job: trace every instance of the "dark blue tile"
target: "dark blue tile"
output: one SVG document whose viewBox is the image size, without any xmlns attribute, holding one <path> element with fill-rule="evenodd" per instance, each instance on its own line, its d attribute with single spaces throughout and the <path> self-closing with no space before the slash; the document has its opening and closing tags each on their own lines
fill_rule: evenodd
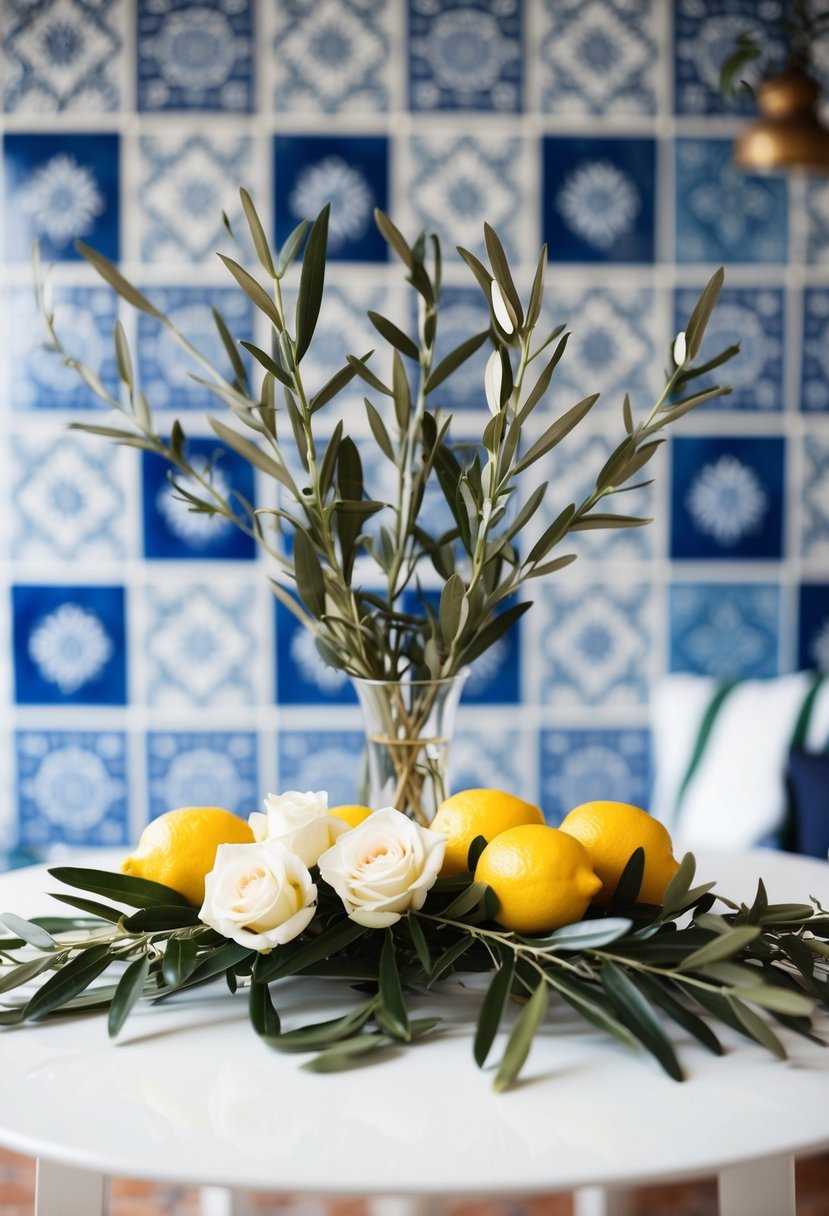
<svg viewBox="0 0 829 1216">
<path fill-rule="evenodd" d="M 463 110 L 518 112 L 521 108 L 522 72 L 523 6 L 519 0 L 447 0 L 437 5 L 430 0 L 408 0 L 409 92 L 411 109 L 416 111 Z"/>
<path fill-rule="evenodd" d="M 119 136 L 112 134 L 61 134 L 6 134 L 3 138 L 5 182 L 5 261 L 10 262 L 29 262 L 33 240 L 39 239 L 44 260 L 80 260 L 73 243 L 79 237 L 113 260 L 119 259 Z"/>
<path fill-rule="evenodd" d="M 654 261 L 655 221 L 655 143 L 652 139 L 571 137 L 547 136 L 543 142 L 543 228 L 551 262 L 574 262 L 649 263 Z"/>
<path fill-rule="evenodd" d="M 168 810 L 184 806 L 219 806 L 243 817 L 260 808 L 260 792 L 258 776 L 258 740 L 254 732 L 225 730 L 192 732 L 154 731 L 147 735 L 147 769 L 149 796 L 149 819 L 154 818 Z"/>
<path fill-rule="evenodd" d="M 138 109 L 144 111 L 193 110 L 250 113 L 254 107 L 254 0 L 212 0 L 208 6 L 201 0 L 166 0 L 162 5 L 153 0 L 137 0 L 137 63 Z"/>
<path fill-rule="evenodd" d="M 384 136 L 276 136 L 274 140 L 274 206 L 276 243 L 280 245 L 301 220 L 315 218 L 327 202 L 331 202 L 328 252 L 331 259 L 349 261 L 386 261 L 386 244 L 373 223 L 374 207 L 388 211 L 388 139 Z"/>
<path fill-rule="evenodd" d="M 16 701 L 20 704 L 66 704 L 117 705 L 126 703 L 125 632 L 125 590 L 119 586 L 57 586 L 19 585 L 12 588 Z"/>
<path fill-rule="evenodd" d="M 126 735 L 117 731 L 64 731 L 47 729 L 18 731 L 15 736 L 18 830 L 20 843 L 35 848 L 59 843 L 87 847 L 128 845 L 130 839 Z"/>
<path fill-rule="evenodd" d="M 780 22 L 786 14 L 787 0 L 764 0 L 763 5 L 751 0 L 676 0 L 674 17 L 675 103 L 677 114 L 735 114 L 754 115 L 757 111 L 756 98 L 744 87 L 733 96 L 724 96 L 720 88 L 720 73 L 723 63 L 734 50 L 737 36 L 745 34 L 752 36 L 762 48 L 762 61 L 771 67 L 782 66 L 785 59 L 785 36 Z M 741 71 L 738 78 L 754 85 L 760 80 L 758 64 L 749 64 Z"/>
<path fill-rule="evenodd" d="M 829 584 L 825 583 L 802 584 L 799 590 L 798 617 L 798 645 L 797 664 L 799 669 L 817 668 L 825 672 L 829 671 Z"/>
<path fill-rule="evenodd" d="M 275 615 L 277 674 L 277 703 L 289 705 L 356 705 L 356 697 L 351 682 L 346 674 L 325 664 L 316 648 L 314 636 L 278 601 L 275 601 Z"/>
<path fill-rule="evenodd" d="M 252 560 L 255 555 L 255 541 L 224 519 L 190 511 L 186 502 L 182 501 L 168 476 L 169 464 L 150 453 L 142 453 L 142 466 L 144 554 L 147 558 L 166 559 Z M 254 475 L 251 466 L 240 456 L 211 439 L 189 439 L 187 447 L 188 457 L 195 468 L 205 467 L 216 457 L 212 470 L 212 481 L 217 490 L 226 498 L 231 489 L 242 495 L 250 504 L 254 503 Z M 180 483 L 186 491 L 204 493 L 198 485 L 183 478 Z"/>
<path fill-rule="evenodd" d="M 672 443 L 671 556 L 683 559 L 709 559 L 782 558 L 784 493 L 784 441 L 781 437 L 675 438 Z"/>
<path fill-rule="evenodd" d="M 685 583 L 673 585 L 669 590 L 669 670 L 676 672 L 686 672 L 720 678 L 748 679 L 775 676 L 779 669 L 780 613 L 780 587 L 775 584 Z"/>
<path fill-rule="evenodd" d="M 649 732 L 637 729 L 547 729 L 540 733 L 540 780 L 541 804 L 548 822 L 556 826 L 570 810 L 586 801 L 610 799 L 648 808 L 651 766 Z"/>
</svg>

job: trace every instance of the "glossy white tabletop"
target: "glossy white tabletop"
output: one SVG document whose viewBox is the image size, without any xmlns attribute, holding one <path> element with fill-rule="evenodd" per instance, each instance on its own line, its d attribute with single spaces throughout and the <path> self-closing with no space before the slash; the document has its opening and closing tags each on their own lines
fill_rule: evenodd
<svg viewBox="0 0 829 1216">
<path fill-rule="evenodd" d="M 775 1154 L 816 1150 L 829 1146 L 829 1053 L 784 1032 L 791 1058 L 785 1064 L 723 1030 L 728 1055 L 715 1059 L 672 1028 L 689 1079 L 681 1085 L 669 1080 L 648 1056 L 634 1057 L 559 1008 L 538 1038 L 517 1088 L 500 1096 L 491 1091 L 492 1069 L 478 1072 L 471 1057 L 471 1032 L 479 998 L 467 989 L 416 1002 L 418 1014 L 434 1010 L 446 1016 L 447 1032 L 364 1069 L 326 1076 L 300 1070 L 303 1057 L 277 1054 L 259 1042 L 247 1023 L 246 1000 L 217 986 L 160 1007 L 143 1007 L 132 1015 L 117 1045 L 109 1042 L 101 1014 L 0 1031 L 0 1143 L 23 1152 L 110 1174 L 288 1192 L 372 1193 L 509 1193 L 563 1190 L 596 1183 L 620 1184 L 705 1173 Z M 829 899 L 829 864 L 756 852 L 740 858 L 709 856 L 699 861 L 698 880 L 716 876 L 724 893 L 749 898 L 762 871 L 772 900 Z M 342 1008 L 342 993 L 335 985 L 291 980 L 274 990 L 285 1027 Z M 0 876 L 0 909 L 27 915 L 59 910 L 40 893 L 52 884 L 40 867 Z M 829 1015 L 823 1015 L 822 1031 L 829 1038 Z"/>
</svg>

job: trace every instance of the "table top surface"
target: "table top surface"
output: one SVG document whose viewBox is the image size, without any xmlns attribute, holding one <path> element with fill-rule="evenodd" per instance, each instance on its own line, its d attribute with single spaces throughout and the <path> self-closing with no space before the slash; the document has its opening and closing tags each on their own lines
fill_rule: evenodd
<svg viewBox="0 0 829 1216">
<path fill-rule="evenodd" d="M 456 1194 L 538 1192 L 689 1176 L 780 1153 L 817 1151 L 829 1145 L 829 1052 L 783 1031 L 791 1059 L 782 1063 L 725 1029 L 726 1056 L 714 1058 L 671 1027 L 688 1080 L 680 1085 L 668 1079 L 647 1055 L 635 1056 L 558 1007 L 538 1036 L 518 1086 L 501 1096 L 491 1091 L 492 1067 L 478 1072 L 471 1055 L 471 1035 L 481 994 L 461 986 L 416 1001 L 417 1014 L 441 1013 L 446 1031 L 363 1069 L 331 1075 L 310 1074 L 299 1067 L 305 1057 L 271 1052 L 249 1029 L 245 998 L 216 985 L 157 1007 L 138 1007 L 116 1044 L 109 1041 L 101 1014 L 0 1031 L 0 1143 L 19 1151 L 110 1174 L 283 1192 Z M 730 897 L 749 898 L 762 872 L 773 901 L 799 901 L 811 894 L 829 902 L 829 864 L 756 851 L 739 857 L 710 854 L 699 859 L 698 878 L 715 878 Z M 343 989 L 330 983 L 289 980 L 282 983 L 277 1003 L 286 1027 L 343 1010 Z M 0 909 L 31 916 L 57 910 L 43 893 L 55 884 L 40 866 L 0 876 Z"/>
</svg>

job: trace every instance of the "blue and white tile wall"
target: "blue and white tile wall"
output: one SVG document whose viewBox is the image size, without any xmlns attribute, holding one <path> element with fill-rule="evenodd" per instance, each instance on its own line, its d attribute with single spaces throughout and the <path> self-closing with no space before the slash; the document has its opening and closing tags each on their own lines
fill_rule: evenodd
<svg viewBox="0 0 829 1216">
<path fill-rule="evenodd" d="M 550 248 L 548 318 L 574 329 L 547 411 L 601 388 L 604 402 L 544 470 L 559 493 L 537 525 L 580 490 L 618 432 L 623 391 L 645 410 L 658 388 L 667 345 L 714 266 L 725 262 L 729 281 L 708 343 L 743 341 L 743 352 L 728 370 L 735 392 L 686 420 L 633 509 L 656 516 L 650 530 L 580 537 L 578 565 L 544 588 L 520 630 L 478 664 L 461 716 L 454 766 L 458 784 L 502 784 L 542 801 L 553 820 L 578 800 L 601 793 L 645 801 L 650 777 L 648 698 L 653 681 L 666 669 L 764 677 L 803 664 L 829 666 L 829 184 L 741 175 L 729 165 L 730 144 L 751 106 L 719 97 L 717 68 L 735 33 L 754 26 L 776 52 L 777 0 L 362 0 L 5 0 L 2 10 L 2 205 L 0 445 L 0 836 L 36 850 L 55 844 L 121 844 L 167 806 L 210 800 L 247 813 L 270 787 L 327 785 L 336 801 L 355 797 L 359 765 L 359 714 L 346 680 L 322 666 L 305 636 L 271 598 L 261 562 L 246 539 L 178 508 L 155 461 L 66 432 L 67 422 L 104 418 L 80 382 L 41 352 L 28 263 L 33 236 L 54 263 L 57 323 L 74 353 L 96 367 L 108 388 L 118 383 L 110 336 L 119 308 L 73 250 L 78 236 L 116 260 L 204 348 L 215 354 L 210 307 L 217 304 L 243 337 L 256 323 L 212 251 L 229 247 L 220 212 L 238 218 L 238 184 L 250 188 L 276 240 L 331 198 L 331 267 L 323 327 L 308 363 L 322 380 L 351 352 L 370 349 L 366 307 L 409 316 L 401 279 L 370 221 L 374 204 L 387 208 L 406 231 L 436 227 L 446 247 L 445 348 L 481 326 L 482 303 L 453 246 L 480 248 L 484 217 L 499 229 L 526 282 L 542 239 Z M 177 351 L 150 320 L 121 314 L 135 343 L 142 383 L 167 427 L 180 411 L 197 454 L 216 448 L 203 415 L 208 402 Z M 481 357 L 451 383 L 446 400 L 471 436 L 482 422 Z M 262 504 L 271 492 L 228 452 L 220 473 Z M 355 422 L 367 468 L 380 467 L 360 421 Z"/>
</svg>

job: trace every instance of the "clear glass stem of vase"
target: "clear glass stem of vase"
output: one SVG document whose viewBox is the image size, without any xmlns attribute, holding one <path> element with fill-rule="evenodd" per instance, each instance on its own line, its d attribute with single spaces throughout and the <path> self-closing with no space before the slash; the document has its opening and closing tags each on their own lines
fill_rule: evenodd
<svg viewBox="0 0 829 1216">
<path fill-rule="evenodd" d="M 374 810 L 386 806 L 394 806 L 427 827 L 441 802 L 448 796 L 449 749 L 454 729 L 455 715 L 468 672 L 464 670 L 454 676 L 432 681 L 380 681 L 352 678 L 364 718 L 368 780 L 367 802 Z"/>
</svg>

